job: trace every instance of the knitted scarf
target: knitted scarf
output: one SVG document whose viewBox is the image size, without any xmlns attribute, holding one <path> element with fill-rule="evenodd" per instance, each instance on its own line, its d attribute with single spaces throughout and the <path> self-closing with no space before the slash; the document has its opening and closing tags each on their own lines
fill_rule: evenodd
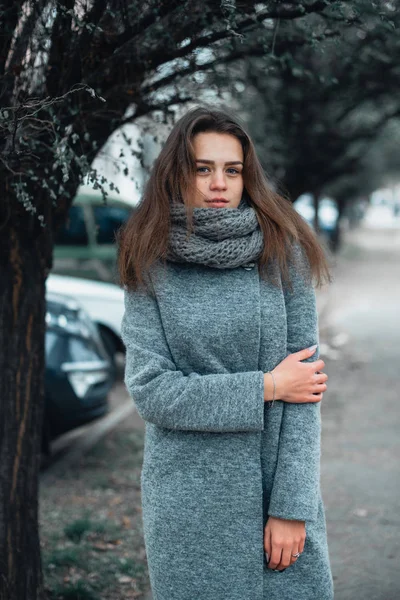
<svg viewBox="0 0 400 600">
<path fill-rule="evenodd" d="M 263 249 L 263 235 L 257 219 L 256 212 L 243 195 L 238 208 L 193 208 L 193 230 L 189 238 L 187 232 L 187 226 L 186 207 L 182 204 L 172 204 L 170 212 L 171 216 L 171 224 L 167 259 L 174 262 L 180 262 L 197 263 L 220 269 L 239 267 L 256 260 L 261 254 Z"/>
</svg>

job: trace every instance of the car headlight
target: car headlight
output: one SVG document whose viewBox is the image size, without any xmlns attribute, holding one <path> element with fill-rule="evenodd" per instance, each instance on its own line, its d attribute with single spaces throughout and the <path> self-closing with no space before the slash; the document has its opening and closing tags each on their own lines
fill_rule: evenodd
<svg viewBox="0 0 400 600">
<path fill-rule="evenodd" d="M 105 361 L 90 361 L 78 363 L 77 362 L 69 363 L 63 363 L 61 369 L 68 374 L 67 375 L 69 381 L 75 393 L 79 398 L 83 398 L 91 387 L 108 379 L 109 375 L 108 363 Z"/>
<path fill-rule="evenodd" d="M 98 383 L 100 383 L 106 380 L 108 375 L 106 372 L 90 373 L 77 372 L 73 373 L 69 373 L 68 376 L 69 381 L 75 393 L 79 398 L 83 398 L 86 394 L 88 390 L 92 386 Z"/>
</svg>

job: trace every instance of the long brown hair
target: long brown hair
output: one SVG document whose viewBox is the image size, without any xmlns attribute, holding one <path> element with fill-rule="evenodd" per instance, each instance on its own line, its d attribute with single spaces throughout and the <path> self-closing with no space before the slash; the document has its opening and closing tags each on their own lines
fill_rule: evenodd
<svg viewBox="0 0 400 600">
<path fill-rule="evenodd" d="M 172 202 L 182 202 L 187 206 L 188 230 L 192 230 L 193 203 L 192 198 L 195 187 L 196 167 L 193 139 L 197 133 L 210 132 L 233 135 L 241 142 L 244 156 L 243 181 L 249 204 L 255 209 L 264 238 L 264 249 L 259 261 L 260 275 L 273 280 L 268 267 L 271 256 L 276 258 L 284 280 L 290 285 L 289 266 L 292 257 L 289 249 L 295 243 L 301 246 L 308 259 L 311 274 L 319 286 L 330 279 L 329 268 L 324 251 L 312 229 L 294 209 L 290 200 L 272 190 L 257 156 L 253 142 L 238 119 L 225 110 L 203 107 L 198 107 L 187 112 L 175 125 L 154 164 L 141 201 L 133 214 L 118 235 L 119 252 L 118 263 L 121 284 L 129 289 L 135 289 L 142 284 L 147 287 L 146 275 L 154 261 L 166 262 L 170 221 L 170 206 Z"/>
</svg>

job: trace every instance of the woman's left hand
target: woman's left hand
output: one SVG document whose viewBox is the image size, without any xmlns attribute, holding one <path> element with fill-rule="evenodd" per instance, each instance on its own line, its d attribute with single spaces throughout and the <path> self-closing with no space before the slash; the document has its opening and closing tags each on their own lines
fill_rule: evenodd
<svg viewBox="0 0 400 600">
<path fill-rule="evenodd" d="M 264 549 L 269 559 L 268 568 L 282 571 L 298 560 L 294 555 L 303 553 L 306 536 L 306 530 L 304 521 L 287 520 L 269 516 L 264 531 Z"/>
</svg>

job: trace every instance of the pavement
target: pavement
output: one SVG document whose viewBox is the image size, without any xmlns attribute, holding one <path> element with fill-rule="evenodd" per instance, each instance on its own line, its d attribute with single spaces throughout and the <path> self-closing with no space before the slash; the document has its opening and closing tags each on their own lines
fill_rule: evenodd
<svg viewBox="0 0 400 600">
<path fill-rule="evenodd" d="M 328 540 L 335 585 L 335 600 L 400 600 L 400 469 L 399 465 L 400 445 L 399 369 L 400 357 L 400 228 L 375 230 L 367 226 L 347 235 L 347 242 L 339 259 L 334 282 L 331 287 L 320 337 L 327 342 L 325 361 L 329 382 L 322 404 L 323 421 L 321 479 L 328 529 Z"/>
</svg>

